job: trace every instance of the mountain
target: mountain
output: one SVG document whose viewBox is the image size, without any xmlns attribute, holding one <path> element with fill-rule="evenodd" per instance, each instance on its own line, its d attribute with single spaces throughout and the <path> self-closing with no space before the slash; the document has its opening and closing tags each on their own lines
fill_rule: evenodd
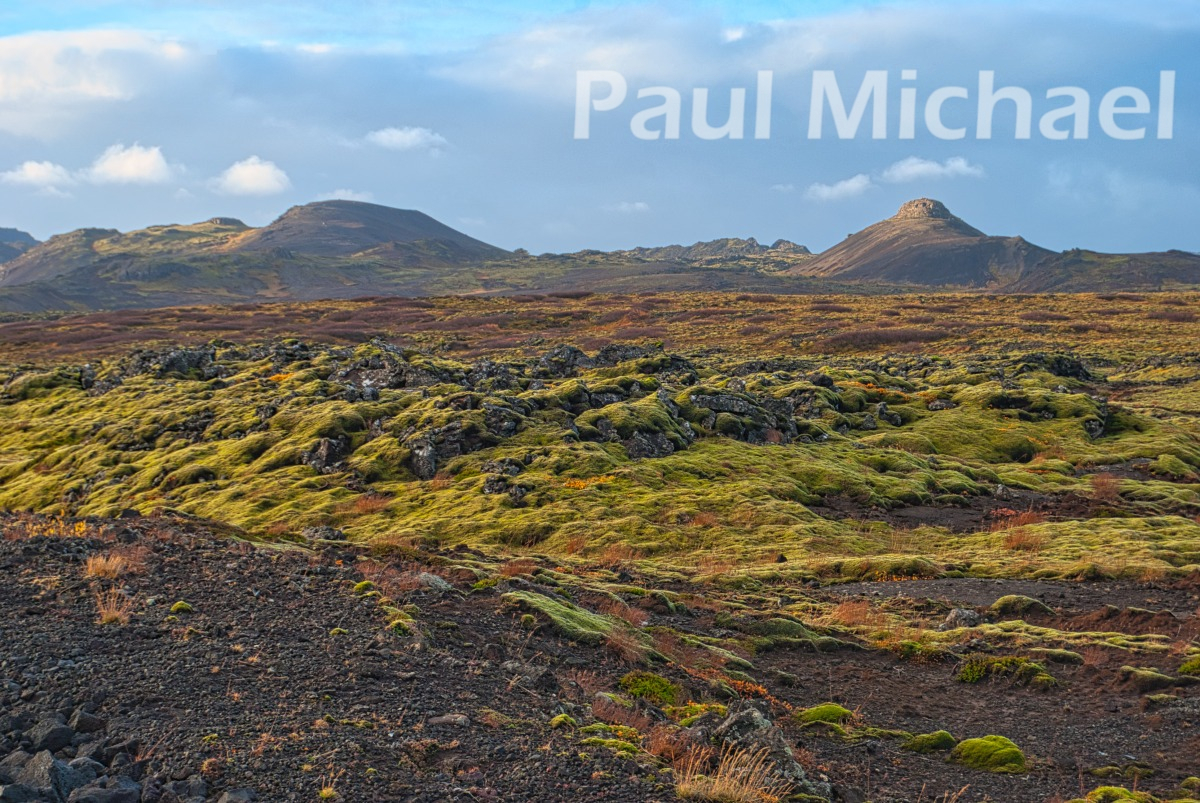
<svg viewBox="0 0 1200 803">
<path fill-rule="evenodd" d="M 442 265 L 505 257 L 507 252 L 458 232 L 422 213 L 361 202 L 334 200 L 294 207 L 264 228 L 250 228 L 238 219 L 219 217 L 198 224 L 157 226 L 124 234 L 110 229 L 83 229 L 57 236 L 32 248 L 0 268 L 0 287 L 74 277 L 80 272 L 111 278 L 162 278 L 179 273 L 175 261 L 206 262 L 210 268 L 232 254 L 288 260 L 298 257 L 336 258 L 375 257 L 400 263 Z"/>
<path fill-rule="evenodd" d="M 954 215 L 939 201 L 923 198 L 904 203 L 895 215 L 847 237 L 844 241 L 790 270 L 797 275 L 844 280 L 972 287 L 1003 287 L 1054 253 L 1017 237 L 995 237 L 986 235 Z"/>
<path fill-rule="evenodd" d="M 289 252 L 328 257 L 347 256 L 373 252 L 396 254 L 423 247 L 443 250 L 463 260 L 497 259 L 506 256 L 507 252 L 459 232 L 420 212 L 355 201 L 333 200 L 293 207 L 268 226 L 251 230 L 229 242 L 223 249 L 232 252 L 249 252 L 282 249 Z"/>
<path fill-rule="evenodd" d="M 13 228 L 0 228 L 0 264 L 8 262 L 26 251 L 31 247 L 37 245 L 38 241 L 26 232 Z"/>
<path fill-rule="evenodd" d="M 255 229 L 234 218 L 220 217 L 194 224 L 157 226 L 125 233 L 110 229 L 79 229 L 39 243 L 23 233 L 7 229 L 15 255 L 5 263 L 0 250 L 0 314 L 392 296 L 480 295 L 580 292 L 731 291 L 753 293 L 899 293 L 934 288 L 1028 293 L 1200 289 L 1200 255 L 1179 251 L 1139 254 L 1105 254 L 1078 249 L 1058 254 L 1017 237 L 991 237 L 952 214 L 941 202 L 924 198 L 906 202 L 895 215 L 860 231 L 819 255 L 785 239 L 767 246 L 754 239 L 724 238 L 694 244 L 533 256 L 522 250 L 508 252 L 455 230 L 420 212 L 351 201 L 326 201 L 291 208 L 269 225 Z"/>
</svg>

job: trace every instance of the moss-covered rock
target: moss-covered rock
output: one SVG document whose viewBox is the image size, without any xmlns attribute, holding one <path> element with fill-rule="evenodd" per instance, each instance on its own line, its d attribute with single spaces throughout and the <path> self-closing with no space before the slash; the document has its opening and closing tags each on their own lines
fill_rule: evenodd
<svg viewBox="0 0 1200 803">
<path fill-rule="evenodd" d="M 680 701 L 684 692 L 681 688 L 666 678 L 651 672 L 643 671 L 633 671 L 620 678 L 619 687 L 632 697 L 645 699 L 659 706 L 677 705 Z"/>
<path fill-rule="evenodd" d="M 853 718 L 853 712 L 835 703 L 825 703 L 795 712 L 794 716 L 800 722 L 806 724 L 822 723 L 831 724 L 842 724 Z"/>
<path fill-rule="evenodd" d="M 957 741 L 948 731 L 939 730 L 929 733 L 916 735 L 902 744 L 904 749 L 923 754 L 951 750 L 957 745 Z"/>
<path fill-rule="evenodd" d="M 1027 596 L 1014 594 L 1001 597 L 992 604 L 989 609 L 992 613 L 1002 616 L 1024 616 L 1030 614 L 1054 614 L 1054 610 L 1040 601 Z"/>
<path fill-rule="evenodd" d="M 1026 771 L 1025 757 L 1017 745 L 1005 737 L 993 735 L 963 740 L 951 750 L 950 759 L 962 765 L 981 770 L 999 773 L 1022 773 Z"/>
</svg>

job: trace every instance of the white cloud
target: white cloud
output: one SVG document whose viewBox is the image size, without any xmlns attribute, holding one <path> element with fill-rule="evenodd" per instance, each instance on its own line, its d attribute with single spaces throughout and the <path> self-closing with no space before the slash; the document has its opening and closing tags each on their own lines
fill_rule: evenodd
<svg viewBox="0 0 1200 803">
<path fill-rule="evenodd" d="M 611 211 L 626 214 L 644 213 L 650 211 L 650 206 L 646 202 L 640 201 L 631 202 L 627 201 L 626 201 L 604 207 L 605 211 Z"/>
<path fill-rule="evenodd" d="M 156 184 L 170 181 L 173 171 L 166 161 L 159 146 L 145 147 L 136 143 L 127 147 L 116 143 L 105 150 L 83 174 L 91 182 L 101 184 Z"/>
<path fill-rule="evenodd" d="M 866 173 L 860 173 L 850 178 L 831 184 L 813 183 L 806 191 L 806 197 L 812 200 L 825 201 L 841 200 L 859 196 L 873 186 L 871 179 Z"/>
<path fill-rule="evenodd" d="M 374 200 L 373 193 L 362 191 L 362 192 L 349 189 L 336 189 L 331 192 L 319 196 L 318 200 L 345 200 L 365 202 L 370 202 Z"/>
<path fill-rule="evenodd" d="M 10 184 L 15 184 L 43 188 L 55 188 L 73 183 L 74 179 L 65 167 L 48 161 L 27 161 L 13 169 L 0 174 L 0 181 Z"/>
<path fill-rule="evenodd" d="M 769 188 L 773 191 L 781 193 L 792 193 L 795 189 L 795 185 L 790 183 L 784 184 L 774 184 Z"/>
<path fill-rule="evenodd" d="M 188 61 L 189 51 L 180 44 L 137 31 L 109 30 L 30 32 L 0 38 L 0 131 L 26 136 L 47 137 L 57 135 L 70 123 L 98 104 L 127 101 L 171 73 L 170 68 Z"/>
<path fill-rule="evenodd" d="M 323 43 L 304 43 L 297 46 L 297 50 L 304 53 L 314 55 L 323 55 L 331 53 L 334 49 L 333 44 Z"/>
<path fill-rule="evenodd" d="M 421 127 L 388 127 L 368 133 L 365 138 L 367 142 L 387 149 L 403 151 L 414 150 L 436 151 L 448 145 L 447 140 L 441 135 L 427 128 Z"/>
<path fill-rule="evenodd" d="M 276 194 L 286 190 L 292 185 L 286 173 L 272 162 L 263 160 L 255 155 L 231 165 L 213 181 L 213 187 L 218 192 L 231 195 L 263 195 Z"/>
<path fill-rule="evenodd" d="M 891 183 L 900 183 L 918 180 L 963 177 L 982 178 L 985 174 L 982 167 L 972 164 L 962 157 L 952 157 L 942 162 L 923 159 L 913 156 L 894 163 L 882 172 L 882 180 Z"/>
</svg>

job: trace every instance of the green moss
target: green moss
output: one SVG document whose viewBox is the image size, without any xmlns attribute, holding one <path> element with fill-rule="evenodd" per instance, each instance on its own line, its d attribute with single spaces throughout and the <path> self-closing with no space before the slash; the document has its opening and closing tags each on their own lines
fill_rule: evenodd
<svg viewBox="0 0 1200 803">
<path fill-rule="evenodd" d="M 590 737 L 581 741 L 580 744 L 584 746 L 604 747 L 620 754 L 632 755 L 637 753 L 639 748 L 636 744 L 620 739 L 612 738 Z"/>
<path fill-rule="evenodd" d="M 1181 675 L 1200 676 L 1200 654 L 1186 661 L 1178 670 Z"/>
<path fill-rule="evenodd" d="M 588 611 L 564 600 L 557 600 L 541 594 L 525 591 L 516 591 L 504 594 L 502 598 L 507 602 L 545 616 L 558 632 L 572 640 L 587 644 L 601 644 L 618 624 L 610 617 Z"/>
<path fill-rule="evenodd" d="M 842 724 L 853 718 L 853 712 L 835 703 L 825 703 L 795 712 L 794 717 L 800 722 L 805 724 L 822 723 Z"/>
<path fill-rule="evenodd" d="M 1029 648 L 1029 653 L 1035 657 L 1050 663 L 1054 663 L 1068 665 L 1081 665 L 1085 662 L 1083 656 L 1076 652 L 1063 649 L 1039 647 Z"/>
<path fill-rule="evenodd" d="M 995 601 L 989 608 L 994 614 L 1008 616 L 1023 616 L 1030 613 L 1053 614 L 1053 609 L 1038 600 L 1022 595 L 1006 595 Z"/>
<path fill-rule="evenodd" d="M 1118 803 L 1122 801 L 1133 801 L 1137 803 L 1157 803 L 1156 799 L 1147 793 L 1131 791 L 1122 787 L 1109 787 L 1100 787 L 1090 792 L 1084 800 L 1088 803 Z"/>
<path fill-rule="evenodd" d="M 667 716 L 675 720 L 683 727 L 689 727 L 702 717 L 709 713 L 714 713 L 722 717 L 726 716 L 728 712 L 727 706 L 717 703 L 700 703 L 690 702 L 684 705 L 674 706 L 667 706 L 663 709 Z"/>
<path fill-rule="evenodd" d="M 181 600 L 174 603 L 170 609 L 171 614 L 185 614 L 194 612 L 193 606 L 186 602 Z"/>
<path fill-rule="evenodd" d="M 1200 678 L 1189 677 L 1172 677 L 1151 667 L 1135 667 L 1126 665 L 1120 668 L 1119 673 L 1120 678 L 1134 687 L 1138 692 L 1145 693 L 1181 685 L 1189 685 L 1196 682 L 1200 682 Z"/>
<path fill-rule="evenodd" d="M 902 744 L 902 748 L 919 753 L 930 753 L 951 750 L 956 746 L 957 740 L 948 732 L 944 730 L 939 730 L 931 733 L 917 735 Z"/>
<path fill-rule="evenodd" d="M 375 590 L 375 585 L 372 581 L 364 580 L 357 583 L 353 588 L 353 593 L 360 595 L 363 595 Z"/>
<path fill-rule="evenodd" d="M 980 654 L 972 654 L 965 657 L 956 675 L 957 680 L 964 683 L 977 683 L 989 677 L 1010 677 L 1020 684 L 1043 690 L 1056 685 L 1056 681 L 1040 663 L 1024 657 L 1016 656 L 997 657 Z"/>
<path fill-rule="evenodd" d="M 1026 771 L 1025 757 L 1021 750 L 1010 740 L 1002 736 L 990 735 L 985 737 L 962 740 L 951 750 L 950 758 L 957 763 L 976 769 L 1000 773 L 1022 773 Z"/>
<path fill-rule="evenodd" d="M 660 706 L 675 705 L 679 703 L 683 693 L 681 688 L 667 679 L 654 673 L 643 671 L 633 671 L 620 678 L 619 687 L 633 697 L 646 699 Z"/>
<path fill-rule="evenodd" d="M 575 728 L 577 724 L 576 720 L 568 714 L 563 713 L 555 716 L 550 720 L 549 725 L 552 729 L 567 728 Z"/>
</svg>

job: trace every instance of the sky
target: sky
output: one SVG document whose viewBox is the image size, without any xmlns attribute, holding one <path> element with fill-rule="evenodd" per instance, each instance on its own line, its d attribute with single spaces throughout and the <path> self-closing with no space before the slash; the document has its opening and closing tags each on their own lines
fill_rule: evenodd
<svg viewBox="0 0 1200 803">
<path fill-rule="evenodd" d="M 785 238 L 821 251 L 915 197 L 934 197 L 985 233 L 1021 236 L 1046 248 L 1133 251 L 1200 248 L 1200 5 L 1191 0 L 1144 3 L 1057 0 L 648 2 L 360 0 L 353 2 L 210 0 L 45 0 L 0 6 L 0 227 L 16 227 L 41 238 L 84 226 L 125 230 L 229 215 L 262 226 L 293 205 L 339 197 L 420 210 L 481 240 L 537 253 L 687 243 L 721 237 Z M 996 101 L 991 138 L 981 138 L 982 76 L 1029 98 L 1029 137 L 1021 138 L 1020 101 Z M 624 102 L 604 104 L 611 82 L 584 83 L 588 138 L 578 130 L 579 73 L 622 78 Z M 1087 113 L 1047 122 L 1045 116 L 1077 99 L 1061 88 L 1087 93 Z M 763 72 L 771 73 L 770 136 L 758 125 Z M 863 119 L 839 136 L 837 115 L 862 97 Z M 817 76 L 833 74 L 838 104 L 813 90 Z M 870 103 L 858 90 L 882 74 L 887 82 Z M 903 138 L 905 93 L 912 98 L 912 135 Z M 723 122 L 741 119 L 742 137 L 720 136 Z M 1173 99 L 1169 139 L 1160 119 L 1167 96 Z M 671 118 L 654 112 L 679 100 L 675 138 Z M 813 95 L 824 117 L 814 137 Z M 1163 92 L 1162 73 L 1174 74 L 1174 91 Z M 947 96 L 930 123 L 931 98 Z M 744 115 L 730 114 L 744 93 Z M 938 125 L 964 134 L 945 139 Z"/>
</svg>

